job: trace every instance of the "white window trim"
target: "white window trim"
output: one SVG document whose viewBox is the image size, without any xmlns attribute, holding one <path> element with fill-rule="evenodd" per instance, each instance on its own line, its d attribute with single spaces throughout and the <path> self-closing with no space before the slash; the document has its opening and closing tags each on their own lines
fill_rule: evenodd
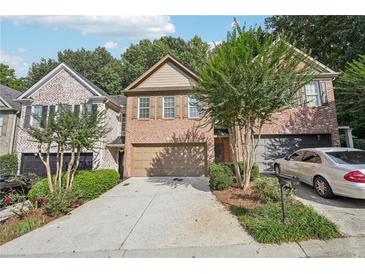
<svg viewBox="0 0 365 274">
<path fill-rule="evenodd" d="M 316 86 L 317 94 L 316 93 L 317 101 L 318 105 L 314 106 L 310 106 L 308 105 L 309 101 L 307 99 L 307 93 L 306 86 L 311 83 L 309 83 L 303 87 L 304 89 L 305 101 L 305 105 L 308 107 L 319 107 L 323 105 L 321 95 L 320 83 L 319 80 L 314 80 L 311 82 L 314 82 Z M 314 97 L 314 95 L 309 95 L 312 96 Z"/>
<path fill-rule="evenodd" d="M 191 119 L 196 118 L 200 118 L 200 114 L 197 115 L 199 116 L 191 116 L 190 113 L 191 106 L 190 105 L 190 101 L 192 97 L 192 95 L 189 95 L 188 98 L 188 118 L 193 118 Z"/>
<path fill-rule="evenodd" d="M 174 119 L 176 116 L 176 100 L 175 96 L 163 96 L 162 99 L 163 97 L 162 108 L 162 117 L 165 119 Z M 165 98 L 168 97 L 172 97 L 174 99 L 174 103 L 173 107 L 169 107 L 172 108 L 174 109 L 174 116 L 172 117 L 165 117 Z"/>
<path fill-rule="evenodd" d="M 149 100 L 149 108 L 148 106 L 149 111 L 149 115 L 150 117 L 150 106 L 151 100 L 149 96 L 140 96 L 142 97 L 138 97 L 138 109 L 137 107 L 138 116 L 137 114 L 138 119 L 149 119 L 149 117 L 146 118 L 147 117 L 140 118 L 140 99 L 143 98 L 148 98 Z"/>
</svg>

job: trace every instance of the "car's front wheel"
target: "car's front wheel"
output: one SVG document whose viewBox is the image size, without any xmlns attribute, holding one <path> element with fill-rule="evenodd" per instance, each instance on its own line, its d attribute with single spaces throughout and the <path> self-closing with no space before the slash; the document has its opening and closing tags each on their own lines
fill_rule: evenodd
<svg viewBox="0 0 365 274">
<path fill-rule="evenodd" d="M 332 198 L 334 195 L 330 186 L 326 179 L 320 176 L 316 176 L 314 180 L 314 187 L 318 195 L 325 198 Z"/>
</svg>

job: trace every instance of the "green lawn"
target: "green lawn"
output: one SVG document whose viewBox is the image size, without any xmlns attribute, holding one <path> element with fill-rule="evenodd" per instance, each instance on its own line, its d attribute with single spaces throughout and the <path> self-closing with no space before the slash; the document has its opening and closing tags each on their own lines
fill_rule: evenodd
<svg viewBox="0 0 365 274">
<path fill-rule="evenodd" d="M 280 203 L 270 203 L 251 209 L 236 207 L 231 208 L 233 214 L 237 216 L 239 221 L 243 227 L 247 229 L 250 234 L 260 243 L 274 243 L 293 242 L 311 239 L 317 239 L 326 240 L 343 236 L 335 224 L 323 216 L 320 215 L 310 208 L 298 202 L 288 202 L 286 205 L 286 221 L 285 226 L 281 221 L 281 207 Z"/>
</svg>

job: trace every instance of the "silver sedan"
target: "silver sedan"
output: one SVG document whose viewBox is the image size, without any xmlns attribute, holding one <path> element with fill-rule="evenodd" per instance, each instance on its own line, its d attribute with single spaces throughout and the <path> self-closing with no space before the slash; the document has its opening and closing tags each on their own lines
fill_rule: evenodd
<svg viewBox="0 0 365 274">
<path fill-rule="evenodd" d="M 300 149 L 289 156 L 281 159 L 277 159 L 274 163 L 274 169 L 276 174 L 287 176 L 297 176 L 302 182 L 313 186 L 319 195 L 326 198 L 330 198 L 336 195 L 361 199 L 365 199 L 365 151 L 351 148 L 338 148 L 333 147 L 329 148 L 316 148 Z"/>
</svg>

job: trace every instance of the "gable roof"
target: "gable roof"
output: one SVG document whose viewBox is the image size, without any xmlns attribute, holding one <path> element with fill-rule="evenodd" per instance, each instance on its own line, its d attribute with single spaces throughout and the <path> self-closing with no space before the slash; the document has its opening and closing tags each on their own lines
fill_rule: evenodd
<svg viewBox="0 0 365 274">
<path fill-rule="evenodd" d="M 320 74 L 324 74 L 330 76 L 336 76 L 340 74 L 340 73 L 335 71 L 330 68 L 304 52 L 291 44 L 287 42 L 286 43 L 287 45 L 292 48 L 298 53 L 304 56 L 309 62 L 313 63 L 316 67 L 320 69 Z"/>
<path fill-rule="evenodd" d="M 98 96 L 105 97 L 109 100 L 114 104 L 118 106 L 119 106 L 118 102 L 113 99 L 112 97 L 89 80 L 77 72 L 65 63 L 61 63 L 55 68 L 41 79 L 25 92 L 18 97 L 17 100 L 20 100 L 28 98 L 30 96 L 42 86 L 46 83 L 58 73 L 62 70 L 64 70 L 67 72 L 76 80 L 91 92 L 94 96 Z"/>
<path fill-rule="evenodd" d="M 199 79 L 198 75 L 197 75 L 181 63 L 171 56 L 171 55 L 168 54 L 165 56 L 160 60 L 156 63 L 139 77 L 124 89 L 126 90 L 130 90 L 136 87 L 155 72 L 157 70 L 169 61 L 179 68 L 185 73 L 189 76 L 195 80 Z"/>
<path fill-rule="evenodd" d="M 20 104 L 17 102 L 13 100 L 17 98 L 17 97 L 21 95 L 21 92 L 1 84 L 0 85 L 0 100 L 2 100 L 5 104 L 5 105 L 11 109 L 20 110 Z"/>
</svg>

